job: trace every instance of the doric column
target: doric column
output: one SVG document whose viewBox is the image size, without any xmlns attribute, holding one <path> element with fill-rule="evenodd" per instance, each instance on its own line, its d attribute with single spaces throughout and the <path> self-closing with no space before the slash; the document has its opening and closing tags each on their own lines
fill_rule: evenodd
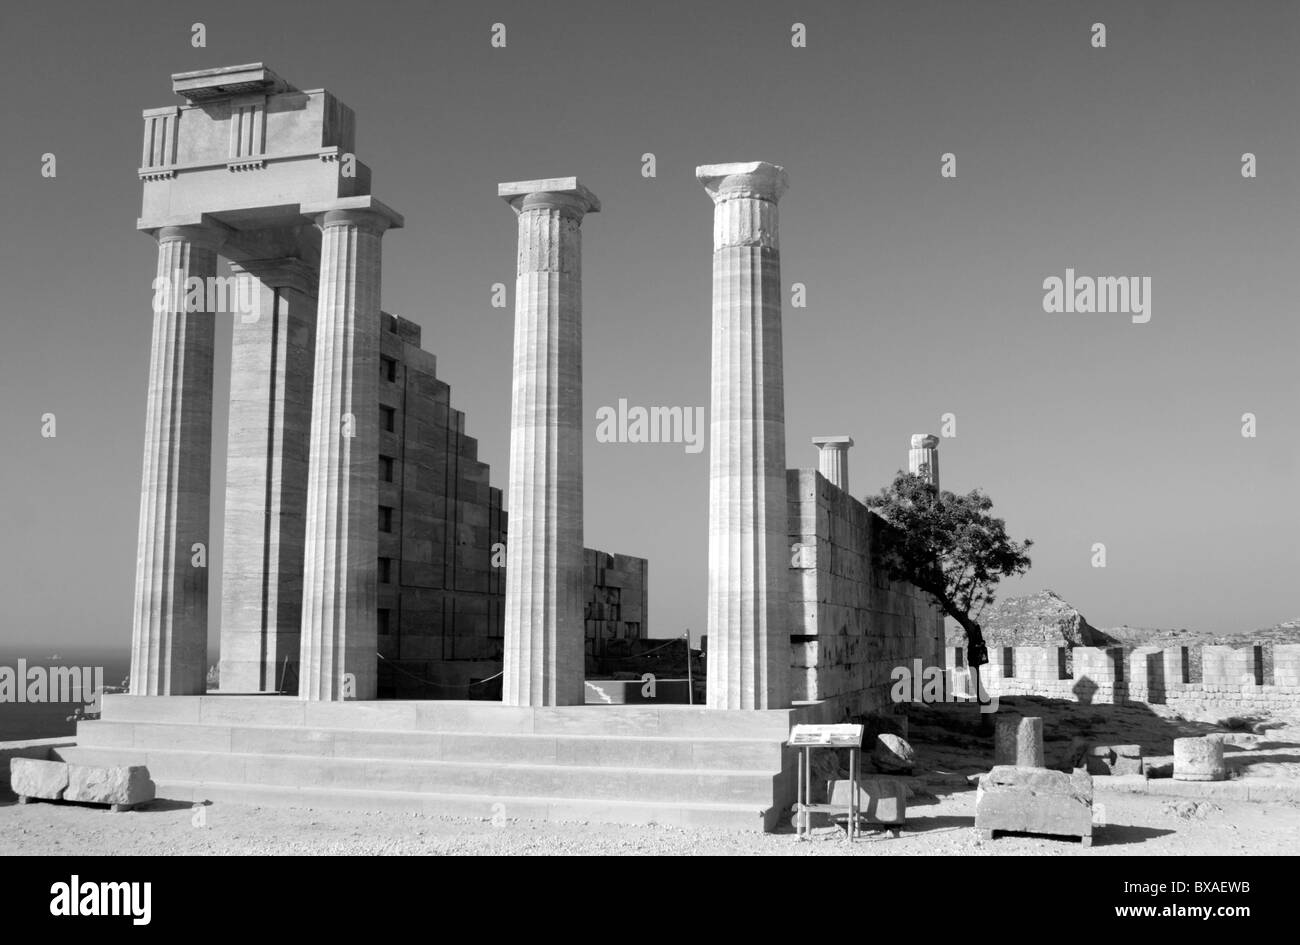
<svg viewBox="0 0 1300 945">
<path fill-rule="evenodd" d="M 819 471 L 829 482 L 847 492 L 849 488 L 848 463 L 848 451 L 855 444 L 850 436 L 831 436 L 829 437 L 814 437 L 812 441 L 819 449 Z"/>
<path fill-rule="evenodd" d="M 935 435 L 915 434 L 911 438 L 911 448 L 909 452 L 909 470 L 911 474 L 921 476 L 937 488 L 939 484 L 939 464 L 937 450 L 939 440 Z"/>
<path fill-rule="evenodd" d="M 237 281 L 237 298 L 250 307 L 234 316 L 226 475 L 221 618 L 220 689 L 227 692 L 294 692 L 298 683 L 314 350 L 318 276 L 315 267 L 297 257 L 232 262 Z"/>
<path fill-rule="evenodd" d="M 382 233 L 400 219 L 374 200 L 372 207 L 328 209 L 315 218 L 322 231 L 312 404 L 305 540 L 299 696 L 308 700 L 375 699 L 377 682 L 378 413 L 378 386 Z"/>
<path fill-rule="evenodd" d="M 138 539 L 130 692 L 136 695 L 203 694 L 206 674 L 211 438 L 214 331 L 214 313 L 187 310 L 187 282 L 193 278 L 206 281 L 215 275 L 221 235 L 215 228 L 196 226 L 167 226 L 157 230 L 158 260 L 154 291 L 154 313 Z"/>
<path fill-rule="evenodd" d="M 599 200 L 573 177 L 500 184 L 498 192 L 517 213 L 518 239 L 507 538 L 503 686 L 503 703 L 518 706 L 574 705 L 584 703 L 584 605 L 582 423 L 581 278 L 581 222 L 586 213 L 600 210 Z"/>
<path fill-rule="evenodd" d="M 708 706 L 726 709 L 769 709 L 789 706 L 789 629 L 785 608 L 788 565 L 780 278 L 777 202 L 788 185 L 784 168 L 763 162 L 701 166 L 695 173 L 714 201 L 709 539 L 708 651 Z"/>
</svg>

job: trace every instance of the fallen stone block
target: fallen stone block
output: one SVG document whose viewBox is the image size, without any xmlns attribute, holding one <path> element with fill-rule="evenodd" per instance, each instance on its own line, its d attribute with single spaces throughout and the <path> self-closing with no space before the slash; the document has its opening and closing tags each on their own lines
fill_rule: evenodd
<svg viewBox="0 0 1300 945">
<path fill-rule="evenodd" d="M 35 798 L 53 800 L 61 800 L 68 785 L 68 767 L 64 762 L 22 758 L 11 758 L 10 763 L 10 787 L 21 803 L 26 803 L 28 799 Z"/>
<path fill-rule="evenodd" d="M 1254 751 L 1259 745 L 1260 739 L 1259 735 L 1237 732 L 1213 733 L 1204 737 L 1216 740 L 1226 747 L 1231 747 L 1242 750 Z"/>
<path fill-rule="evenodd" d="M 1173 755 L 1169 756 L 1151 756 L 1143 759 L 1143 772 L 1148 778 L 1157 779 L 1165 779 L 1172 778 L 1174 763 Z"/>
<path fill-rule="evenodd" d="M 1223 743 L 1212 737 L 1188 737 L 1174 739 L 1174 766 L 1173 779 L 1181 781 L 1221 781 L 1226 779 L 1227 773 L 1223 758 Z"/>
<path fill-rule="evenodd" d="M 100 766 L 69 764 L 67 768 L 67 787 L 63 799 L 68 801 L 112 805 L 115 810 L 126 809 L 154 800 L 156 788 L 145 765 Z"/>
<path fill-rule="evenodd" d="M 858 781 L 858 803 L 860 814 L 869 823 L 897 826 L 904 825 L 906 818 L 907 787 L 901 780 L 884 778 L 865 778 Z M 828 783 L 827 788 L 829 803 L 847 808 L 852 800 L 852 782 L 848 780 L 836 780 Z"/>
<path fill-rule="evenodd" d="M 998 831 L 1080 837 L 1084 845 L 1091 845 L 1093 793 L 1091 776 L 1080 770 L 1069 773 L 1034 767 L 1004 766 L 995 767 L 980 780 L 977 796 L 976 825 L 991 840 Z"/>
<path fill-rule="evenodd" d="M 1100 745 L 1090 747 L 1085 757 L 1087 773 L 1096 776 L 1119 776 L 1140 774 L 1144 771 L 1141 745 Z"/>
</svg>

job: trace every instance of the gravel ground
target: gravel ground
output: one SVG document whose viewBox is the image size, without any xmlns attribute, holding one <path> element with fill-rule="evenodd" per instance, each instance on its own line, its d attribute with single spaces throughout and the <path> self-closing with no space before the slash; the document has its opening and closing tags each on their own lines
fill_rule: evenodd
<svg viewBox="0 0 1300 945">
<path fill-rule="evenodd" d="M 898 840 L 885 834 L 866 835 L 856 844 L 845 843 L 838 828 L 824 828 L 815 840 L 799 842 L 785 822 L 778 833 L 760 834 L 653 826 L 508 822 L 496 828 L 488 821 L 401 814 L 266 808 L 220 803 L 202 809 L 203 826 L 195 826 L 196 809 L 164 801 L 150 809 L 118 814 L 80 805 L 0 801 L 0 855 L 55 854 L 265 855 L 270 854 L 343 855 L 693 855 L 1041 855 L 1066 856 L 1242 854 L 1267 855 L 1300 854 L 1300 806 L 1283 804 L 1211 803 L 1139 795 L 1102 797 L 1106 826 L 1095 829 L 1093 848 L 1083 848 L 1076 841 L 1014 836 L 982 841 L 973 827 L 975 791 L 959 790 L 941 797 L 915 798 L 909 807 L 909 825 Z"/>
</svg>

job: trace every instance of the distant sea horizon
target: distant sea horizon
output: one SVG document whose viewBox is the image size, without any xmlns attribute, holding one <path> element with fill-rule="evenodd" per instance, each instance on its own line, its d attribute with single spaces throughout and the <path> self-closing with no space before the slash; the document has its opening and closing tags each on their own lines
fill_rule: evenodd
<svg viewBox="0 0 1300 945">
<path fill-rule="evenodd" d="M 91 669 L 102 668 L 104 688 L 108 691 L 117 690 L 125 684 L 130 671 L 130 645 L 98 646 L 79 644 L 64 645 L 42 642 L 26 646 L 0 646 L 0 667 L 8 667 L 16 673 L 22 660 L 28 668 L 80 667 Z M 77 702 L 30 702 L 2 701 L 0 705 L 0 742 L 65 736 L 76 733 L 76 722 L 72 717 L 81 704 Z M 215 663 L 215 655 L 209 655 L 209 664 Z M 26 685 L 20 678 L 18 684 Z"/>
</svg>

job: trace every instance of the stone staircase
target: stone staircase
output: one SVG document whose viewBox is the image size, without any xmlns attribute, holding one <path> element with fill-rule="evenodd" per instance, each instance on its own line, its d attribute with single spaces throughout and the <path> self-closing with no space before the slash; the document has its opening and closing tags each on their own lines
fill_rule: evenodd
<svg viewBox="0 0 1300 945">
<path fill-rule="evenodd" d="M 61 750 L 67 760 L 101 764 L 146 764 L 162 798 L 186 801 L 206 800 L 285 806 L 404 810 L 446 816 L 715 826 L 770 831 L 794 798 L 793 752 L 783 746 L 798 710 L 734 712 L 679 705 L 628 705 L 524 708 L 479 701 L 304 702 L 292 697 L 219 695 L 174 697 L 105 696 L 101 720 L 79 723 L 75 748 Z"/>
</svg>

